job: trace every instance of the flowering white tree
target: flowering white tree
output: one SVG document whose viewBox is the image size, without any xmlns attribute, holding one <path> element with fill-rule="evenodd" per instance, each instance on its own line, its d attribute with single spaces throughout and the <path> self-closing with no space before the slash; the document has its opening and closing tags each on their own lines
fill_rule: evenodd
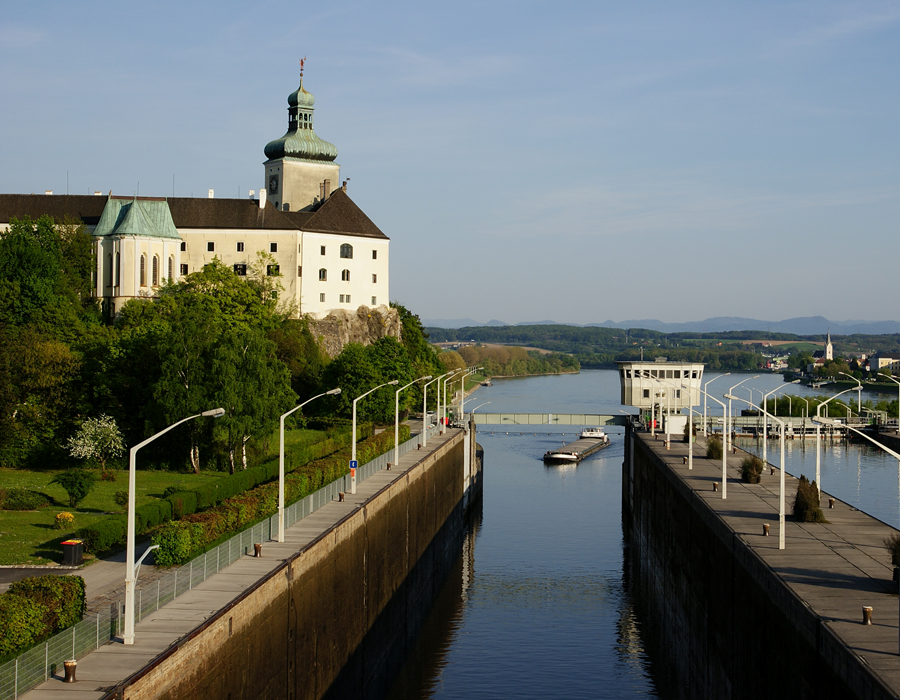
<svg viewBox="0 0 900 700">
<path fill-rule="evenodd" d="M 76 434 L 69 438 L 68 444 L 69 454 L 74 457 L 84 459 L 96 459 L 104 472 L 107 460 L 122 455 L 125 451 L 124 439 L 113 418 L 106 415 L 102 415 L 97 418 L 91 418 L 84 421 Z"/>
</svg>

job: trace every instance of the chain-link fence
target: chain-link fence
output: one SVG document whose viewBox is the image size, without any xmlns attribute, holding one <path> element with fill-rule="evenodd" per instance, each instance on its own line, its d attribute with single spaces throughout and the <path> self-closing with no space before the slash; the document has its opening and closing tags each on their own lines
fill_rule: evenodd
<svg viewBox="0 0 900 700">
<path fill-rule="evenodd" d="M 0 700 L 13 700 L 47 679 L 61 669 L 65 660 L 80 658 L 121 634 L 123 623 L 122 613 L 123 603 L 111 605 L 109 610 L 87 618 L 0 666 Z M 254 544 L 277 538 L 278 522 L 276 514 L 243 531 L 218 546 L 154 582 L 138 588 L 135 593 L 136 621 L 152 613 L 243 556 L 253 554 Z M 350 478 L 348 474 L 285 508 L 285 527 L 289 527 L 336 498 L 339 492 L 349 492 Z M 394 453 L 392 449 L 356 470 L 358 484 L 393 462 Z M 400 445 L 400 456 L 417 447 L 422 436 L 418 434 Z M 428 438 L 437 433 L 437 427 L 428 428 Z"/>
</svg>

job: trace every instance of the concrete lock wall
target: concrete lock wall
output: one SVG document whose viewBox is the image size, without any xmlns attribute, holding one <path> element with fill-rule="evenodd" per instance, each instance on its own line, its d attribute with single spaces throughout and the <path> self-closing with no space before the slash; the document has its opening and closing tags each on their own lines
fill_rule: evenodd
<svg viewBox="0 0 900 700">
<path fill-rule="evenodd" d="M 863 670 L 858 660 L 704 502 L 629 428 L 623 470 L 623 521 L 630 549 L 630 572 L 637 587 L 636 596 L 662 641 L 656 651 L 665 674 L 680 686 L 680 696 L 755 700 L 759 698 L 813 698 L 817 700 L 891 697 L 872 675 Z"/>
<path fill-rule="evenodd" d="M 377 696 L 383 693 L 402 662 L 460 549 L 463 535 L 464 442 L 462 432 L 312 542 L 139 674 L 118 690 L 117 697 L 215 700 L 265 698 L 282 700 Z"/>
</svg>

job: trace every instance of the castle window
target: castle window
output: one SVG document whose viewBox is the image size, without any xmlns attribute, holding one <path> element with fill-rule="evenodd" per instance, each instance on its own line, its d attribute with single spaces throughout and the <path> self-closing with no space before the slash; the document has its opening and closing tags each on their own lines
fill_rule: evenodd
<svg viewBox="0 0 900 700">
<path fill-rule="evenodd" d="M 146 286 L 146 256 L 142 254 L 140 258 L 139 283 L 142 287 Z"/>
<path fill-rule="evenodd" d="M 350 271 L 347 269 L 343 269 L 341 275 L 342 281 L 350 281 Z"/>
<path fill-rule="evenodd" d="M 108 254 L 108 277 L 107 275 L 108 282 L 108 286 L 112 286 L 113 284 L 114 277 L 113 258 L 112 254 Z"/>
<path fill-rule="evenodd" d="M 180 244 L 180 249 L 182 252 L 186 251 L 186 242 L 182 241 Z"/>
<path fill-rule="evenodd" d="M 267 276 L 276 276 L 280 275 L 280 266 L 276 264 L 267 265 Z"/>
<path fill-rule="evenodd" d="M 247 264 L 234 264 L 233 268 L 234 272 L 237 276 L 246 276 L 247 268 Z"/>
<path fill-rule="evenodd" d="M 324 246 L 320 246 L 320 254 L 324 256 L 326 253 L 326 246 L 322 245 Z"/>
<path fill-rule="evenodd" d="M 319 298 L 320 298 L 320 302 L 323 303 L 325 302 L 325 295 L 324 293 L 320 293 Z"/>
<path fill-rule="evenodd" d="M 319 280 L 322 281 L 327 281 L 327 271 L 324 267 L 319 270 Z"/>
<path fill-rule="evenodd" d="M 377 283 L 377 274 L 373 273 L 372 276 L 372 281 L 373 283 Z"/>
<path fill-rule="evenodd" d="M 243 252 L 244 250 L 244 243 L 242 242 L 237 242 L 236 245 L 236 251 L 239 252 Z"/>
<path fill-rule="evenodd" d="M 158 256 L 154 256 L 152 262 L 152 286 L 159 286 L 159 260 Z"/>
<path fill-rule="evenodd" d="M 339 302 L 342 303 L 350 303 L 351 297 L 352 296 L 348 294 L 346 295 L 341 294 L 343 295 L 339 295 Z"/>
<path fill-rule="evenodd" d="M 297 271 L 297 276 L 300 277 L 302 276 L 302 266 L 298 266 Z"/>
<path fill-rule="evenodd" d="M 373 250 L 372 253 L 372 260 L 377 259 L 377 250 Z"/>
<path fill-rule="evenodd" d="M 340 247 L 340 258 L 353 259 L 353 247 L 349 244 L 342 244 Z"/>
<path fill-rule="evenodd" d="M 371 304 L 372 306 L 376 306 L 377 304 L 376 297 L 374 296 L 372 297 L 371 298 Z"/>
<path fill-rule="evenodd" d="M 120 258 L 120 253 L 117 252 L 115 258 L 115 283 L 114 281 L 115 286 L 120 286 L 120 275 L 121 271 Z"/>
<path fill-rule="evenodd" d="M 168 276 L 169 281 L 172 281 L 174 277 L 174 259 L 171 255 L 168 260 L 168 267 L 167 271 L 168 273 L 167 278 Z"/>
<path fill-rule="evenodd" d="M 271 242 L 270 245 L 270 253 L 277 253 L 278 249 L 278 245 L 277 242 Z"/>
<path fill-rule="evenodd" d="M 189 274 L 188 271 L 188 265 L 186 264 L 181 264 L 180 267 L 180 275 L 185 276 Z"/>
<path fill-rule="evenodd" d="M 212 241 L 208 241 L 207 244 L 207 251 L 210 252 L 214 252 L 215 250 L 215 243 Z"/>
</svg>

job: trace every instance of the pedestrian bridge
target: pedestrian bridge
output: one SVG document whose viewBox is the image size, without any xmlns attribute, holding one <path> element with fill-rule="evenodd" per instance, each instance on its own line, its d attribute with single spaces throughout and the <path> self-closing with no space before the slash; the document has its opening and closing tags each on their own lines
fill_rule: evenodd
<svg viewBox="0 0 900 700">
<path fill-rule="evenodd" d="M 548 425 L 571 426 L 626 426 L 629 415 L 575 414 L 540 413 L 475 413 L 470 415 L 476 425 Z"/>
</svg>

